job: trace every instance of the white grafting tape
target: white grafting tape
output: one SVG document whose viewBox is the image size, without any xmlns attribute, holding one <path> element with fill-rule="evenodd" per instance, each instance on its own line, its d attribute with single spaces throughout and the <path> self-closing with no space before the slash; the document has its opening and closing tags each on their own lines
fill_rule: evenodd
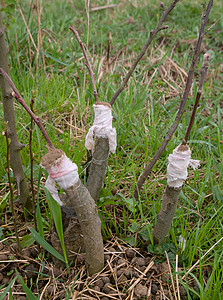
<svg viewBox="0 0 223 300">
<path fill-rule="evenodd" d="M 169 163 L 167 169 L 167 182 L 168 186 L 177 188 L 181 187 L 186 179 L 188 174 L 187 169 L 190 164 L 194 170 L 196 168 L 199 166 L 199 162 L 200 161 L 191 159 L 191 151 L 189 146 L 187 150 L 183 151 L 179 150 L 180 145 L 173 150 L 173 154 L 170 154 L 168 158 Z"/>
<path fill-rule="evenodd" d="M 57 159 L 53 165 L 46 169 L 49 174 L 48 178 L 46 182 L 45 186 L 49 191 L 54 199 L 56 200 L 61 207 L 63 204 L 59 197 L 58 192 L 56 186 L 56 182 L 63 190 L 67 190 L 70 187 L 77 183 L 79 178 L 77 164 L 73 163 L 65 154 L 58 159 Z"/>
<path fill-rule="evenodd" d="M 112 127 L 112 109 L 109 107 L 105 105 L 100 104 L 95 104 L 93 105 L 94 109 L 94 112 L 95 116 L 93 126 L 90 128 L 85 141 L 85 147 L 89 150 L 93 150 L 94 148 L 94 137 L 104 137 L 108 138 L 109 142 L 109 148 L 112 153 L 114 153 L 116 149 L 117 144 L 116 137 L 116 129 Z"/>
<path fill-rule="evenodd" d="M 61 206 L 63 205 L 62 201 L 60 199 L 56 185 L 54 178 L 53 180 L 49 175 L 46 181 L 45 186 L 45 187 L 50 193 L 56 202 Z"/>
</svg>

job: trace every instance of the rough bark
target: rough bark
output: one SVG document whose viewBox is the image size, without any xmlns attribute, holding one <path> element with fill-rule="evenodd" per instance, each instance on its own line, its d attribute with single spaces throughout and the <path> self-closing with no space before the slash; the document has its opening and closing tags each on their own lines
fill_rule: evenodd
<svg viewBox="0 0 223 300">
<path fill-rule="evenodd" d="M 22 204 L 24 208 L 31 212 L 32 210 L 32 205 L 30 200 L 29 193 L 28 185 L 25 179 L 25 176 L 23 171 L 21 158 L 20 151 L 24 146 L 19 141 L 16 132 L 16 125 L 13 102 L 12 90 L 9 84 L 1 74 L 0 76 L 0 84 L 2 95 L 4 118 L 5 122 L 7 122 L 7 128 L 8 136 L 10 139 L 10 146 L 9 150 L 10 154 L 10 164 L 12 168 L 14 176 L 17 186 L 19 200 Z M 8 74 L 8 49 L 6 45 L 4 33 L 2 24 L 1 15 L 0 13 L 0 65 Z"/>
<path fill-rule="evenodd" d="M 89 173 L 86 186 L 91 195 L 93 199 L 97 202 L 103 185 L 103 181 L 104 181 L 109 153 L 109 143 L 107 138 L 105 137 L 96 137 L 95 142 L 95 147 L 94 152 L 92 158 L 91 164 L 89 168 Z"/>
<path fill-rule="evenodd" d="M 68 206 L 63 206 L 61 207 L 62 215 L 63 231 L 64 239 L 66 250 L 68 261 L 71 265 L 74 261 L 76 257 L 76 253 L 84 253 L 85 251 L 84 243 L 80 225 L 75 212 L 73 208 Z M 50 242 L 55 249 L 62 255 L 63 255 L 63 251 L 61 245 L 60 239 L 59 238 L 54 223 L 53 225 L 50 232 Z M 53 258 L 55 265 L 60 266 L 64 266 L 64 263 L 54 257 Z"/>
<path fill-rule="evenodd" d="M 83 237 L 84 245 L 86 253 L 85 261 L 89 275 L 95 274 L 100 271 L 104 266 L 104 253 L 103 242 L 101 232 L 101 222 L 98 213 L 96 205 L 93 199 L 88 191 L 79 179 L 76 184 L 66 190 L 67 200 L 67 204 L 73 207 L 77 215 L 80 224 Z"/>
<path fill-rule="evenodd" d="M 180 196 L 181 186 L 180 188 L 176 188 L 170 187 L 167 185 L 162 201 L 162 206 L 158 216 L 157 222 L 154 229 L 153 234 L 153 240 L 155 244 L 160 244 L 164 242 L 168 233 L 170 229 L 173 218 L 178 204 L 179 194 Z"/>
</svg>

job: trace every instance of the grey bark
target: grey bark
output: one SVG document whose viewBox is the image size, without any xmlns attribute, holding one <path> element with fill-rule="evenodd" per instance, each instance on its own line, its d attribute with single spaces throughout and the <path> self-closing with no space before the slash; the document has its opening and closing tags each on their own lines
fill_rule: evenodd
<svg viewBox="0 0 223 300">
<path fill-rule="evenodd" d="M 162 206 L 158 216 L 157 222 L 154 229 L 153 234 L 153 240 L 155 244 L 160 244 L 164 242 L 168 233 L 170 229 L 173 218 L 178 204 L 179 194 L 180 196 L 181 186 L 180 188 L 176 188 L 170 187 L 167 185 L 165 192 L 162 199 Z"/>
<path fill-rule="evenodd" d="M 107 138 L 105 137 L 96 137 L 95 140 L 95 147 L 94 152 L 92 157 L 92 161 L 90 167 L 89 173 L 86 186 L 91 195 L 93 199 L 97 202 L 102 188 L 105 176 L 107 164 L 107 162 L 109 154 L 109 143 Z"/>
<path fill-rule="evenodd" d="M 100 219 L 98 215 L 97 207 L 93 199 L 88 191 L 79 179 L 77 184 L 66 190 L 67 200 L 67 204 L 73 207 L 77 215 L 78 221 L 79 221 L 83 237 L 84 245 L 86 254 L 85 261 L 89 275 L 92 275 L 100 271 L 104 266 L 104 254 L 103 241 L 101 233 L 101 223 Z"/>
<path fill-rule="evenodd" d="M 10 139 L 10 146 L 9 150 L 10 154 L 10 164 L 12 168 L 14 176 L 17 186 L 19 201 L 22 203 L 23 207 L 29 211 L 32 211 L 32 204 L 30 200 L 29 193 L 28 185 L 25 179 L 25 176 L 23 171 L 21 158 L 20 151 L 24 146 L 19 142 L 16 131 L 16 125 L 14 109 L 13 102 L 13 98 L 11 94 L 12 93 L 12 89 L 8 82 L 4 78 L 1 74 L 0 77 L 0 85 L 2 96 L 4 116 L 4 119 L 7 124 L 7 128 L 8 136 Z M 8 49 L 5 40 L 4 32 L 2 24 L 1 13 L 0 14 L 0 66 L 4 69 L 7 74 L 8 72 Z"/>
</svg>

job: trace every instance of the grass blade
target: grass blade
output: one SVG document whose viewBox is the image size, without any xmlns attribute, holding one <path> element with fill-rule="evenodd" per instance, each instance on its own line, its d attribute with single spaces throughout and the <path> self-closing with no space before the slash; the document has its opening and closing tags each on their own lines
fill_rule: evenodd
<svg viewBox="0 0 223 300">
<path fill-rule="evenodd" d="M 57 251 L 46 241 L 45 241 L 35 229 L 30 227 L 29 229 L 31 232 L 31 238 L 32 236 L 35 240 L 37 242 L 46 250 L 54 256 L 65 263 L 65 260 L 63 256 Z"/>
<path fill-rule="evenodd" d="M 17 270 L 16 271 L 19 281 L 23 288 L 29 300 L 36 300 L 38 299 L 27 286 L 20 275 L 19 274 Z"/>
<path fill-rule="evenodd" d="M 64 240 L 63 232 L 62 217 L 61 213 L 61 209 L 59 205 L 53 198 L 48 190 L 44 188 L 48 202 L 49 202 L 50 209 L 52 213 L 54 221 L 56 228 L 60 241 L 66 265 L 68 266 L 68 262 L 67 257 Z"/>
<path fill-rule="evenodd" d="M 17 278 L 17 275 L 4 290 L 0 295 L 0 300 L 4 300 L 5 298 L 5 297 L 14 283 Z"/>
</svg>

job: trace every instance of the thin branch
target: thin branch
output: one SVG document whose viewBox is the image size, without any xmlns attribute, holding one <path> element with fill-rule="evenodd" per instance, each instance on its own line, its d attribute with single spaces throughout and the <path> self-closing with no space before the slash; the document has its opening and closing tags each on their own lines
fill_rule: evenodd
<svg viewBox="0 0 223 300">
<path fill-rule="evenodd" d="M 40 119 L 34 115 L 34 114 L 25 102 L 23 98 L 21 96 L 14 84 L 6 72 L 1 68 L 0 67 L 0 72 L 5 78 L 9 83 L 12 89 L 13 90 L 12 95 L 24 108 L 26 110 L 37 125 L 42 133 L 47 142 L 49 146 L 49 147 L 54 148 L 53 144 L 48 135 L 42 124 Z"/>
<path fill-rule="evenodd" d="M 198 59 L 198 55 L 200 50 L 202 41 L 204 36 L 204 32 L 205 28 L 211 8 L 213 4 L 213 0 L 209 0 L 209 2 L 205 13 L 202 18 L 199 36 L 194 53 L 193 58 L 189 72 L 183 97 L 181 101 L 179 109 L 176 117 L 173 123 L 163 141 L 160 147 L 152 159 L 146 167 L 142 175 L 140 176 L 138 181 L 135 187 L 134 193 L 134 197 L 138 200 L 139 195 L 141 191 L 141 189 L 146 179 L 149 175 L 150 174 L 153 167 L 163 152 L 165 148 L 170 140 L 173 134 L 177 128 L 182 116 L 184 112 L 185 105 L 188 98 L 194 74 L 195 67 Z"/>
<path fill-rule="evenodd" d="M 188 138 L 194 121 L 196 112 L 197 110 L 198 105 L 202 92 L 204 82 L 206 77 L 207 71 L 209 64 L 210 54 L 208 53 L 206 54 L 204 54 L 204 58 L 202 66 L 200 73 L 201 75 L 199 83 L 199 85 L 196 97 L 195 102 L 191 116 L 191 118 L 185 135 L 183 143 L 187 143 Z"/>
<path fill-rule="evenodd" d="M 96 88 L 95 75 L 92 69 L 89 61 L 83 44 L 78 33 L 72 25 L 70 25 L 69 28 L 72 31 L 76 38 L 80 46 L 84 56 L 86 62 L 86 66 L 88 69 L 92 83 L 93 89 L 95 100 L 96 103 L 98 100 L 97 90 Z"/>
<path fill-rule="evenodd" d="M 206 0 L 202 3 L 201 2 L 202 8 L 202 12 L 201 19 L 203 19 L 205 12 L 206 4 Z"/>
<path fill-rule="evenodd" d="M 13 197 L 13 190 L 10 175 L 10 168 L 9 157 L 9 153 L 10 143 L 7 130 L 7 123 L 5 123 L 5 130 L 3 133 L 4 137 L 5 135 L 7 147 L 6 156 L 7 165 L 6 168 L 8 179 L 9 186 L 10 192 L 10 203 L 12 216 L 14 227 L 16 238 L 18 249 L 18 250 L 21 255 L 21 245 L 19 239 L 18 231 L 17 229 L 17 225 L 14 208 Z"/>
<path fill-rule="evenodd" d="M 29 129 L 30 134 L 29 139 L 29 143 L 30 161 L 30 180 L 31 188 L 32 198 L 33 214 L 35 229 L 37 231 L 38 231 L 37 224 L 36 215 L 36 211 L 35 194 L 34 186 L 33 169 L 33 164 L 34 158 L 32 149 L 32 145 L 33 129 L 33 120 L 31 116 L 30 131 Z M 34 99 L 35 97 L 33 92 L 32 91 L 33 97 L 31 98 L 30 105 L 31 111 L 33 112 Z"/>
<path fill-rule="evenodd" d="M 205 36 L 218 22 L 222 19 L 219 19 L 207 29 L 204 34 Z"/>
<path fill-rule="evenodd" d="M 165 7 L 163 2 L 160 2 L 160 6 L 162 9 L 163 11 L 163 15 L 165 12 Z"/>
<path fill-rule="evenodd" d="M 114 95 L 113 95 L 111 99 L 110 104 L 113 105 L 116 99 L 119 95 L 124 89 L 127 83 L 136 67 L 139 62 L 144 55 L 147 49 L 155 37 L 157 33 L 161 30 L 168 28 L 168 26 L 166 26 L 162 27 L 162 24 L 165 20 L 169 14 L 173 9 L 179 1 L 180 0 L 174 0 L 170 5 L 166 11 L 165 10 L 164 5 L 161 1 L 160 5 L 163 11 L 162 15 L 158 24 L 155 30 L 151 30 L 149 38 L 146 43 L 143 47 L 141 51 L 137 57 L 123 81 L 121 85 Z"/>
</svg>

